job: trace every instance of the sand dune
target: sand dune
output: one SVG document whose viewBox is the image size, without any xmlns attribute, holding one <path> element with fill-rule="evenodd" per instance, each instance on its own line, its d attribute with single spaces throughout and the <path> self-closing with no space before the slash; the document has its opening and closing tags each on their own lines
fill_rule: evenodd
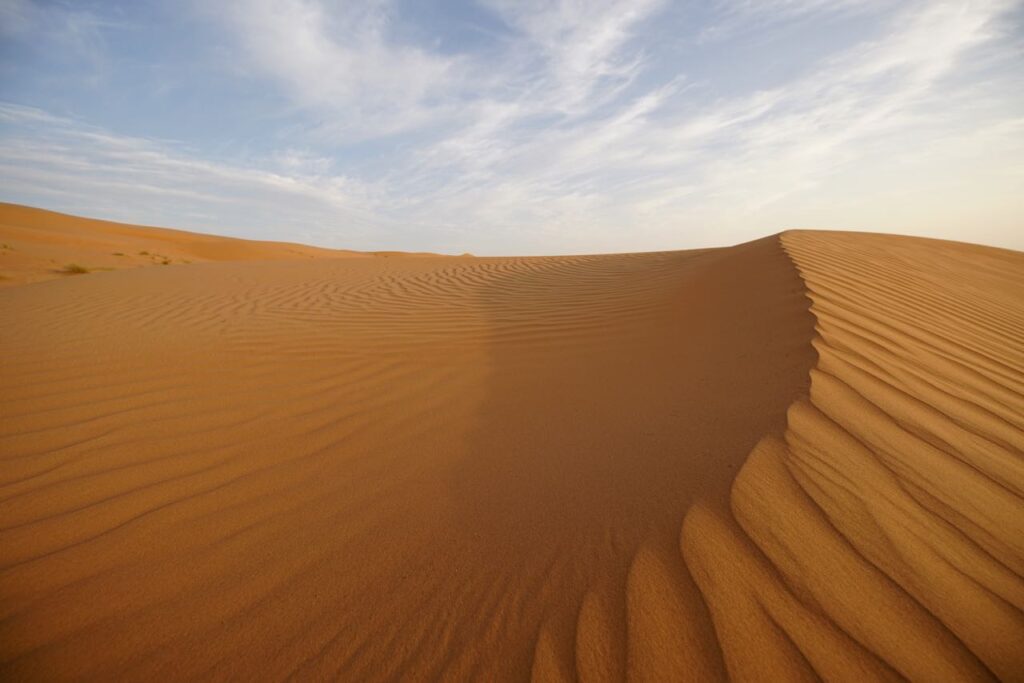
<svg viewBox="0 0 1024 683">
<path fill-rule="evenodd" d="M 88 272 L 97 272 L 149 266 L 179 265 L 212 261 L 234 261 L 302 259 L 348 256 L 370 256 L 357 252 L 325 249 L 290 243 L 253 241 L 76 217 L 35 208 L 0 202 L 0 287 L 50 280 Z"/>
<path fill-rule="evenodd" d="M 334 252 L 99 272 L 0 290 L 0 315 L 8 324 L 0 346 L 0 673 L 12 680 L 112 679 L 573 680 L 962 680 L 1021 679 L 1024 666 L 1024 254 L 951 243 L 867 234 L 795 232 L 725 249 L 622 255 L 527 258 L 330 258 Z"/>
<path fill-rule="evenodd" d="M 733 486 L 730 521 L 698 508 L 689 513 L 683 529 L 683 551 L 707 599 L 718 631 L 735 630 L 738 639 L 721 638 L 725 661 L 737 678 L 821 676 L 834 679 L 907 678 L 914 680 L 1020 680 L 1024 675 L 1024 583 L 1021 579 L 1024 555 L 1024 383 L 1024 255 L 992 249 L 893 236 L 802 232 L 784 234 L 782 241 L 807 283 L 818 332 L 813 343 L 820 357 L 811 372 L 810 396 L 790 406 L 784 438 L 768 437 L 756 446 Z M 758 656 L 740 637 L 769 644 L 775 659 Z M 728 570 L 738 577 L 726 586 L 721 575 Z"/>
</svg>

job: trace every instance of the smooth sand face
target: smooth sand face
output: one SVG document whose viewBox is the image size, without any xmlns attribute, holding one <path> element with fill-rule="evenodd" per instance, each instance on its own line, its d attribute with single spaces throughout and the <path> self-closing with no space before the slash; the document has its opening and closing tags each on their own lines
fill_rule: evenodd
<svg viewBox="0 0 1024 683">
<path fill-rule="evenodd" d="M 1024 669 L 1024 589 L 1023 422 L 1024 255 L 927 240 L 836 233 L 790 233 L 728 249 L 634 255 L 536 258 L 354 258 L 326 253 L 299 260 L 209 263 L 94 273 L 0 291 L 0 314 L 12 331 L 0 339 L 0 672 L 12 679 L 244 678 L 552 680 L 684 680 L 808 678 L 1012 679 Z"/>
<path fill-rule="evenodd" d="M 67 277 L 82 274 L 81 269 L 94 273 L 151 266 L 181 265 L 213 261 L 306 260 L 314 258 L 367 255 L 356 252 L 323 249 L 296 244 L 244 240 L 158 228 L 137 226 L 66 215 L 34 208 L 0 202 L 0 288 Z"/>
</svg>

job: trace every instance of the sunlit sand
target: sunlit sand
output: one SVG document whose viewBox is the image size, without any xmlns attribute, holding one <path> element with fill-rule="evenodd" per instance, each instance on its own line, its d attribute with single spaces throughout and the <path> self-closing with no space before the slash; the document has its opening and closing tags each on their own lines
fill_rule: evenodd
<svg viewBox="0 0 1024 683">
<path fill-rule="evenodd" d="M 614 255 L 496 258 L 357 253 L 133 227 L 2 204 L 0 272 L 0 677 L 6 680 L 330 679 L 335 680 L 852 680 L 1020 680 L 1024 668 L 1024 254 L 966 244 L 874 234 L 796 231 L 721 249 Z"/>
</svg>

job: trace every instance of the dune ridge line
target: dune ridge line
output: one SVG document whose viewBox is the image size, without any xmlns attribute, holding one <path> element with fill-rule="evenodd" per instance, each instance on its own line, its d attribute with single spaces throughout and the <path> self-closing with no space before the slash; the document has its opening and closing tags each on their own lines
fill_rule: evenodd
<svg viewBox="0 0 1024 683">
<path fill-rule="evenodd" d="M 1024 449 L 1022 389 L 1024 257 L 1012 252 L 908 238 L 860 234 L 790 232 L 780 238 L 806 283 L 817 323 L 814 344 L 820 358 L 811 372 L 810 395 L 789 408 L 784 438 L 766 437 L 753 451 L 732 487 L 730 521 L 699 508 L 688 514 L 682 533 L 683 553 L 711 609 L 730 675 L 739 679 L 822 677 L 831 680 L 1020 680 L 1024 665 L 1019 643 L 1024 639 L 1024 554 Z M 769 644 L 770 658 L 746 645 L 752 638 Z"/>
</svg>

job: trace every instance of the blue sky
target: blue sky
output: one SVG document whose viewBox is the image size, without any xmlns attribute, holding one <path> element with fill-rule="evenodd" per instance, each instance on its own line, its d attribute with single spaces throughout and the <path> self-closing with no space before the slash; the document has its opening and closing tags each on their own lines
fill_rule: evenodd
<svg viewBox="0 0 1024 683">
<path fill-rule="evenodd" d="M 143 0 L 123 2 L 0 0 L 0 199 L 84 215 L 262 239 L 279 239 L 346 248 L 516 254 L 611 252 L 720 246 L 799 227 L 897 232 L 1024 248 L 1024 5 L 1010 1 L 742 0 L 675 2 L 664 0 L 366 0 L 360 3 L 319 0 Z"/>
</svg>

